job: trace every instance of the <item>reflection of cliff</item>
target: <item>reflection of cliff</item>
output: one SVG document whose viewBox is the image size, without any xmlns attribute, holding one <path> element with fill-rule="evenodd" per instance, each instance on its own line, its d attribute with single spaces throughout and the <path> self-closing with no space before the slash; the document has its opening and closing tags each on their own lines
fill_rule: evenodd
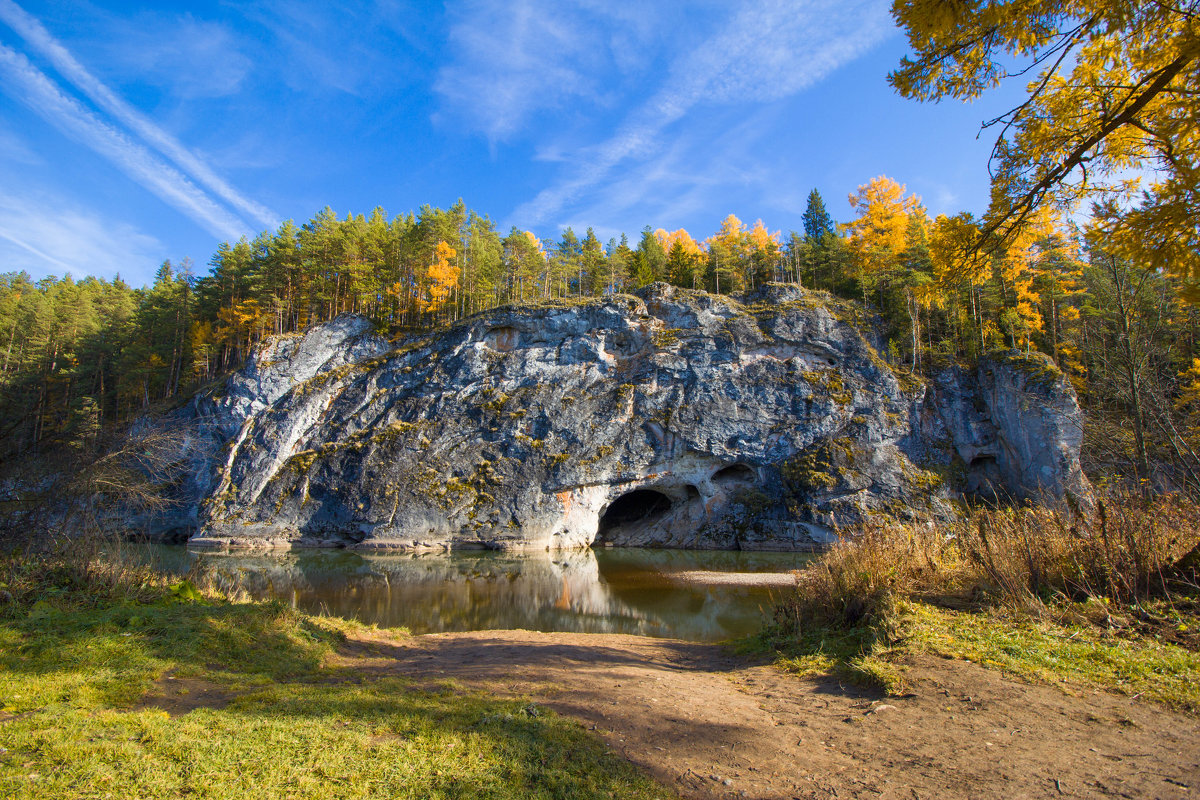
<svg viewBox="0 0 1200 800">
<path fill-rule="evenodd" d="M 560 554 L 538 553 L 518 555 L 478 552 L 429 555 L 370 556 L 346 552 L 314 551 L 288 555 L 206 556 L 201 561 L 204 578 L 223 591 L 242 589 L 255 598 L 277 597 L 299 607 L 391 626 L 406 626 L 415 632 L 504 628 L 526 628 L 544 630 L 641 632 L 653 622 L 613 598 L 599 579 L 595 555 L 589 551 Z"/>
<path fill-rule="evenodd" d="M 603 574 L 595 552 L 589 551 L 512 554 L 468 551 L 446 554 L 373 556 L 344 551 L 308 551 L 275 555 L 201 555 L 197 566 L 203 580 L 225 592 L 243 591 L 256 599 L 277 598 L 305 610 L 355 618 L 367 622 L 425 632 L 521 628 L 552 631 L 628 633 L 705 640 L 726 638 L 753 629 L 757 623 L 758 606 L 766 602 L 765 592 L 735 587 L 680 587 L 662 578 L 651 564 L 639 566 L 637 555 L 600 554 L 606 565 Z M 649 551 L 640 556 L 650 562 L 661 559 Z"/>
</svg>

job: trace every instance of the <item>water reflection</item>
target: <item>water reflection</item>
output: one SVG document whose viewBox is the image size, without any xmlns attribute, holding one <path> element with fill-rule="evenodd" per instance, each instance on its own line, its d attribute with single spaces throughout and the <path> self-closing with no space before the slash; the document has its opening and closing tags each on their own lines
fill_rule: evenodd
<svg viewBox="0 0 1200 800">
<path fill-rule="evenodd" d="M 346 551 L 305 551 L 277 555 L 189 553 L 181 548 L 159 548 L 159 562 L 174 569 L 193 568 L 200 577 L 226 592 L 244 592 L 256 599 L 277 598 L 309 612 L 323 612 L 385 626 L 405 626 L 415 633 L 516 628 L 546 631 L 611 632 L 711 641 L 743 635 L 758 629 L 771 605 L 772 590 L 760 587 L 680 585 L 668 574 L 691 570 L 783 572 L 800 566 L 808 556 L 795 553 L 749 553 L 612 549 L 558 553 L 506 553 L 471 551 L 431 555 L 364 555 Z"/>
</svg>

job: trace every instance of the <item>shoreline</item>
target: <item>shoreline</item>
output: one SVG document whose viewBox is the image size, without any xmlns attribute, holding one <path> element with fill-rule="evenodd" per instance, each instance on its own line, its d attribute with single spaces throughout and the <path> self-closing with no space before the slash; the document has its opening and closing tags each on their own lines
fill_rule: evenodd
<svg viewBox="0 0 1200 800">
<path fill-rule="evenodd" d="M 732 572 L 701 570 L 690 570 L 673 573 L 662 573 L 664 577 L 675 582 L 688 585 L 741 586 L 783 588 L 793 587 L 797 585 L 797 579 L 794 572 L 779 573 L 773 572 Z"/>
</svg>

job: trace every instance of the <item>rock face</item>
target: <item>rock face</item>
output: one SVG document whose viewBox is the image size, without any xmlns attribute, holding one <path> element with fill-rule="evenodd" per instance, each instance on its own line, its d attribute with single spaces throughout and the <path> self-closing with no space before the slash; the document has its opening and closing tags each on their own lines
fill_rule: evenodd
<svg viewBox="0 0 1200 800">
<path fill-rule="evenodd" d="M 870 321 L 854 306 L 791 286 L 769 286 L 742 301 L 655 284 L 635 295 L 485 312 L 442 332 L 397 346 L 371 333 L 369 321 L 346 316 L 301 336 L 274 340 L 230 381 L 223 396 L 200 399 L 193 409 L 209 441 L 228 441 L 196 486 L 205 495 L 193 546 L 349 546 L 365 549 L 528 546 L 553 549 L 603 545 L 745 549 L 809 549 L 828 542 L 834 529 L 884 513 L 908 517 L 952 514 L 946 500 L 962 490 L 1065 496 L 1088 491 L 1078 465 L 1079 411 L 1069 385 L 1053 368 L 1016 359 L 984 361 L 977 374 L 949 370 L 928 385 L 888 368 L 855 325 Z"/>
<path fill-rule="evenodd" d="M 966 468 L 966 480 L 962 488 L 968 493 L 1002 497 L 1006 495 L 1050 501 L 1085 501 L 1091 489 L 1078 464 L 1082 439 L 1083 421 L 1072 387 L 1047 355 L 1012 351 L 997 353 L 982 359 L 976 371 L 970 373 L 957 368 L 944 371 L 932 382 L 932 399 L 945 432 L 941 435 L 953 444 L 954 454 Z"/>
</svg>

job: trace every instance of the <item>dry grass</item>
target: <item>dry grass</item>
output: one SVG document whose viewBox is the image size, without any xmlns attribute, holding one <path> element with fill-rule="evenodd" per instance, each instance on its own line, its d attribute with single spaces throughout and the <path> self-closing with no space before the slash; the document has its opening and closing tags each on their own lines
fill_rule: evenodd
<svg viewBox="0 0 1200 800">
<path fill-rule="evenodd" d="M 1153 640 L 1195 652 L 1200 641 L 1191 624 L 1200 594 L 1200 507 L 1183 497 L 1164 496 L 1149 500 L 1134 494 L 1104 498 L 1086 515 L 1077 511 L 1035 507 L 977 510 L 961 521 L 942 525 L 885 523 L 854 531 L 799 573 L 796 592 L 779 602 L 765 641 L 785 655 L 785 663 L 803 671 L 839 670 L 885 688 L 894 688 L 900 681 L 886 666 L 906 641 L 921 639 L 913 609 L 925 605 L 976 613 L 980 619 L 1036 619 L 1051 625 L 1082 626 L 1099 634 Z"/>
<path fill-rule="evenodd" d="M 1200 542 L 1200 509 L 1193 502 L 1173 494 L 1148 500 L 1132 494 L 1099 500 L 1089 516 L 1039 507 L 982 511 L 954 528 L 954 540 L 977 588 L 986 599 L 1017 607 L 1096 598 L 1127 605 L 1195 590 L 1194 571 L 1186 569 L 1183 560 Z"/>
<path fill-rule="evenodd" d="M 807 626 L 831 627 L 837 629 L 886 624 L 892 617 L 897 600 L 916 592 L 953 581 L 958 570 L 951 543 L 942 529 L 896 524 L 883 524 L 860 530 L 842 540 L 799 573 L 797 591 L 776 609 L 776 620 L 786 628 L 797 631 Z"/>
<path fill-rule="evenodd" d="M 977 510 L 962 521 L 944 525 L 887 523 L 852 532 L 799 574 L 798 591 L 777 610 L 777 622 L 795 628 L 808 624 L 844 628 L 885 623 L 900 599 L 951 599 L 983 605 L 999 605 L 1026 610 L 1060 601 L 1078 602 L 1093 598 L 1127 604 L 1196 591 L 1195 551 L 1200 544 L 1200 507 L 1181 497 L 1171 495 L 1148 500 L 1133 496 L 1111 497 L 1098 502 L 1091 515 L 1040 507 Z"/>
<path fill-rule="evenodd" d="M 134 558 L 126 550 L 125 544 L 117 537 L 90 535 L 69 539 L 61 539 L 39 548 L 10 548 L 0 553 L 0 618 L 8 609 L 15 613 L 40 601 L 72 605 L 97 606 L 116 603 L 149 603 L 159 598 L 183 577 L 173 577 L 143 558 Z"/>
</svg>

